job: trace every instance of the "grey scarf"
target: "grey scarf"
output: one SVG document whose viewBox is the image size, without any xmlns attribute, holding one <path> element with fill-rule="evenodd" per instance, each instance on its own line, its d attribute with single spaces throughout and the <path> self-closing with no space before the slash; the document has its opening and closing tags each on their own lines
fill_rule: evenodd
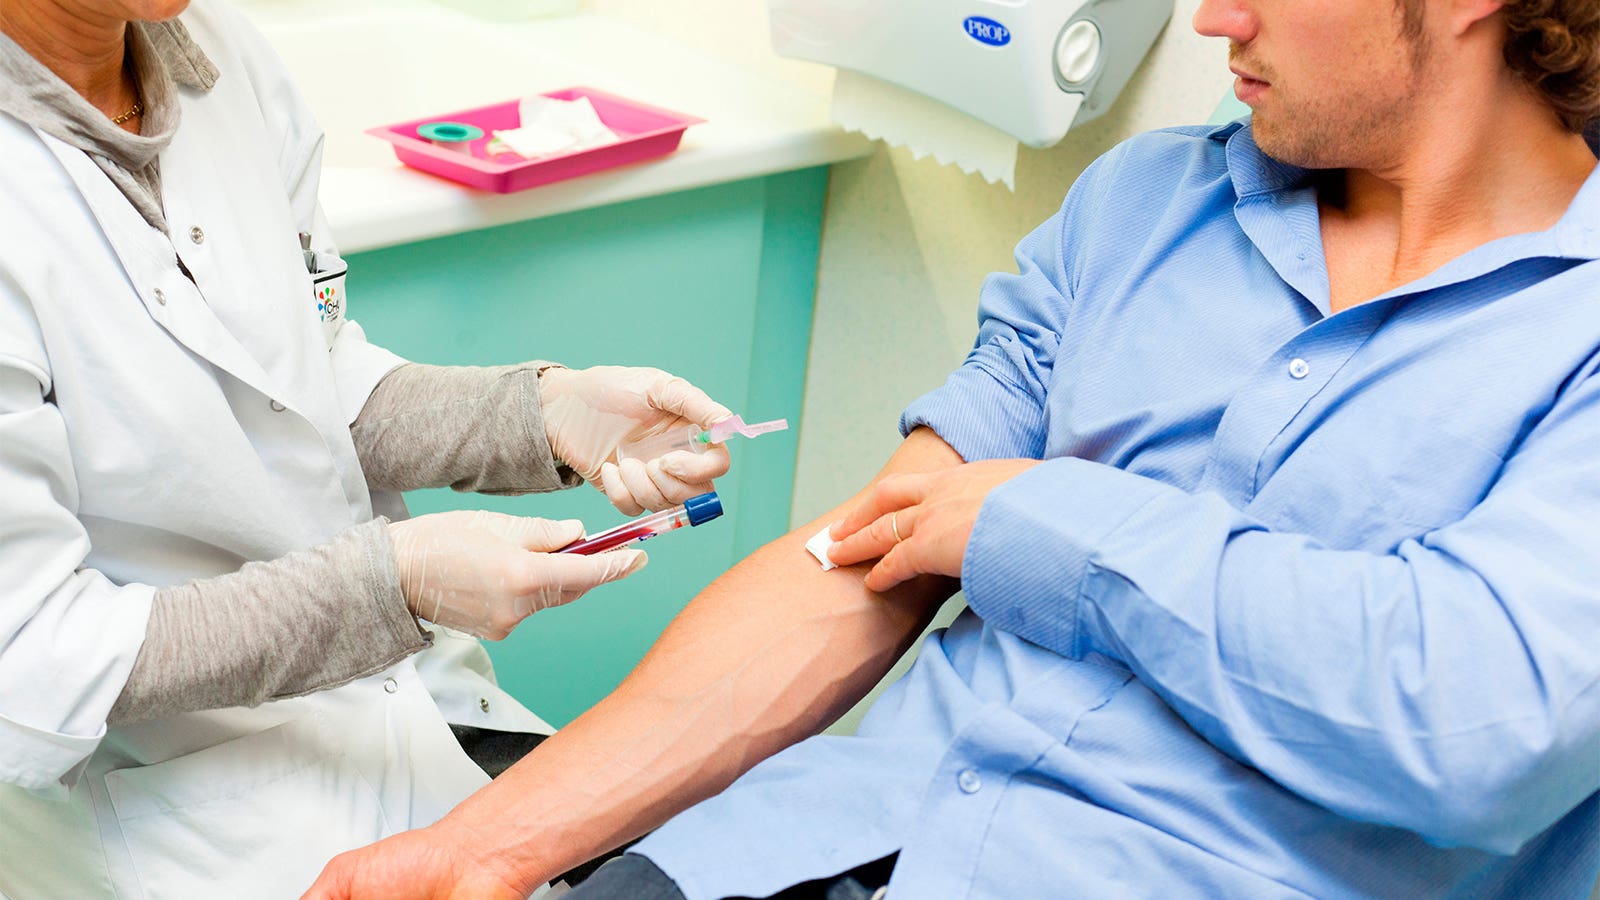
<svg viewBox="0 0 1600 900">
<path fill-rule="evenodd" d="M 140 134 L 132 134 L 115 125 L 100 111 L 0 31 L 0 110 L 88 154 L 153 228 L 167 232 L 160 196 L 159 154 L 169 145 L 180 121 L 181 112 L 176 91 L 178 85 L 209 92 L 219 76 L 216 67 L 194 42 L 181 22 L 174 20 L 153 23 L 135 22 L 128 27 L 127 48 L 144 110 Z"/>
</svg>

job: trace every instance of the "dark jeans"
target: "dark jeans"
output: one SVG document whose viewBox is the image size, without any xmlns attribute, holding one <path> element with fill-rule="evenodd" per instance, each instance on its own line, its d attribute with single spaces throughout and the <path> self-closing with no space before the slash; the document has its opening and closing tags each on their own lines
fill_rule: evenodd
<svg viewBox="0 0 1600 900">
<path fill-rule="evenodd" d="M 686 900 L 672 879 L 646 857 L 630 853 L 625 853 L 608 861 L 567 895 L 567 900 Z M 892 854 L 843 873 L 794 885 L 771 896 L 770 900 L 870 900 L 878 889 L 887 884 L 898 854 Z M 750 900 L 750 898 L 730 898 L 730 900 Z"/>
<path fill-rule="evenodd" d="M 491 779 L 497 777 L 546 739 L 549 735 L 498 731 L 471 726 L 451 724 L 450 728 L 456 739 L 470 759 L 487 773 Z"/>
</svg>

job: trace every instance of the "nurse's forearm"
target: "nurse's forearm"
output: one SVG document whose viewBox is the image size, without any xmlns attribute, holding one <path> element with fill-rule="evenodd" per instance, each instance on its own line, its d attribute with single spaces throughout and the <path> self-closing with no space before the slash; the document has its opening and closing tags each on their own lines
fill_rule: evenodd
<svg viewBox="0 0 1600 900">
<path fill-rule="evenodd" d="M 397 491 L 448 486 L 458 491 L 494 494 L 514 494 L 555 491 L 582 483 L 576 474 L 554 461 L 544 427 L 537 375 L 541 363 L 532 362 L 514 366 L 492 367 L 449 367 L 409 364 L 398 367 L 380 381 L 350 429 L 355 447 L 370 488 Z"/>
<path fill-rule="evenodd" d="M 144 642 L 127 681 L 108 718 L 112 725 L 126 725 L 167 715 L 261 703 L 330 688 L 386 668 L 426 646 L 424 636 L 404 603 L 386 521 L 377 520 L 347 530 L 325 544 L 272 561 L 245 564 L 241 571 L 157 590 Z"/>
<path fill-rule="evenodd" d="M 953 581 L 929 579 L 908 583 L 890 594 L 870 594 L 862 585 L 865 567 L 824 572 L 803 547 L 804 541 L 843 513 L 838 510 L 758 551 L 703 591 L 668 628 L 641 664 L 615 692 L 446 817 L 434 830 L 523 887 L 529 888 L 661 824 L 674 813 L 721 790 L 758 761 L 827 726 L 875 685 L 957 587 Z M 959 456 L 930 431 L 917 431 L 902 446 L 884 472 L 925 471 L 961 463 Z"/>
</svg>

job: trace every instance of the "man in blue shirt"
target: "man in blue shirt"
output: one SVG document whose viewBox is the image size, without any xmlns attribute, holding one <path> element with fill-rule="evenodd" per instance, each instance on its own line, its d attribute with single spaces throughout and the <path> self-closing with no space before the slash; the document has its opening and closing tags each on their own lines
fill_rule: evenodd
<svg viewBox="0 0 1600 900">
<path fill-rule="evenodd" d="M 1118 146 L 1078 179 L 1058 214 L 1018 245 L 1018 271 L 985 282 L 976 348 L 944 386 L 911 404 L 901 423 L 908 437 L 874 485 L 833 514 L 760 551 L 698 596 L 617 691 L 438 824 L 334 861 L 313 896 L 514 896 L 605 849 L 658 829 L 576 891 L 575 897 L 869 896 L 886 882 L 892 897 L 1585 895 L 1600 864 L 1600 144 L 1579 133 L 1600 114 L 1600 12 L 1590 0 L 1205 0 L 1195 26 L 1226 38 L 1252 124 L 1155 132 Z M 970 605 L 849 737 L 812 737 L 886 672 L 958 580 Z M 820 572 L 800 544 L 831 522 L 839 570 Z"/>
</svg>

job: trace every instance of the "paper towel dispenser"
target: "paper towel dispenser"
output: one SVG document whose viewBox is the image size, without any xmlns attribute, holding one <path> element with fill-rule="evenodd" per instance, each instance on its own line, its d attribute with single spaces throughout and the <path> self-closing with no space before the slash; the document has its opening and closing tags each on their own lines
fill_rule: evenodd
<svg viewBox="0 0 1600 900">
<path fill-rule="evenodd" d="M 848 69 L 921 93 L 992 125 L 1034 148 L 1048 147 L 1060 141 L 1069 129 L 1105 113 L 1144 57 L 1173 12 L 1174 0 L 768 0 L 773 44 L 778 54 Z"/>
</svg>

